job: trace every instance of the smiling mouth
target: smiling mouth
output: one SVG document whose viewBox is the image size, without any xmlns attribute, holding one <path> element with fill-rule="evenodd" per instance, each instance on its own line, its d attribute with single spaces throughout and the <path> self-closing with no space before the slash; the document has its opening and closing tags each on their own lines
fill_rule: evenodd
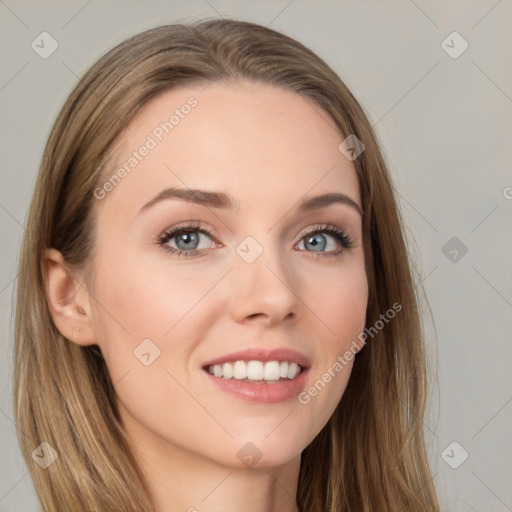
<svg viewBox="0 0 512 512">
<path fill-rule="evenodd" d="M 204 368 L 206 371 L 216 377 L 227 380 L 232 379 L 250 383 L 265 383 L 269 384 L 294 380 L 303 370 L 301 366 L 295 362 L 289 361 L 271 361 L 265 362 L 257 360 L 240 360 L 235 362 L 227 362 L 220 364 L 209 365 Z"/>
</svg>

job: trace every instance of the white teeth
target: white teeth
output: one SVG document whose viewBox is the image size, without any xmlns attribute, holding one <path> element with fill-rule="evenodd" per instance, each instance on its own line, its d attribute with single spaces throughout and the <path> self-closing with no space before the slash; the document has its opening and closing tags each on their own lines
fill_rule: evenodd
<svg viewBox="0 0 512 512">
<path fill-rule="evenodd" d="M 264 375 L 263 362 L 254 360 L 247 363 L 247 369 L 246 378 L 253 380 L 262 380 Z"/>
<path fill-rule="evenodd" d="M 293 379 L 299 375 L 302 369 L 297 363 L 285 361 L 282 362 L 276 361 L 263 362 L 258 360 L 252 360 L 248 361 L 238 361 L 231 363 L 227 362 L 222 364 L 217 364 L 208 366 L 207 371 L 217 377 L 228 379 L 234 378 L 238 380 L 247 379 L 251 381 L 264 381 L 275 382 L 280 379 Z"/>
<path fill-rule="evenodd" d="M 265 363 L 264 372 L 264 379 L 267 380 L 279 380 L 280 376 L 280 366 L 279 362 L 275 361 L 270 361 L 272 362 L 267 362 Z"/>
<path fill-rule="evenodd" d="M 298 367 L 297 363 L 293 362 L 291 363 L 290 363 L 288 371 L 288 377 L 289 379 L 293 379 L 297 374 Z"/>
<path fill-rule="evenodd" d="M 239 380 L 247 378 L 247 372 L 246 363 L 243 361 L 236 361 L 234 365 L 234 369 L 233 374 L 234 378 Z"/>
<path fill-rule="evenodd" d="M 222 374 L 221 376 L 226 379 L 232 379 L 234 374 L 233 367 L 230 363 L 226 363 L 222 365 Z"/>
</svg>

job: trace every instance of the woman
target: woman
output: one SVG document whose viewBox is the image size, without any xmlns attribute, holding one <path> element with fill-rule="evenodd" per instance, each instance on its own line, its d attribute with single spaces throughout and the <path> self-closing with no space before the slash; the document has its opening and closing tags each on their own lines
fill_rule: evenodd
<svg viewBox="0 0 512 512">
<path fill-rule="evenodd" d="M 297 511 L 439 511 L 426 456 L 422 432 L 426 385 L 424 354 L 417 302 L 397 206 L 385 162 L 364 111 L 337 75 L 315 54 L 291 38 L 262 26 L 233 20 L 216 20 L 187 25 L 162 26 L 132 37 L 106 54 L 87 72 L 65 103 L 47 143 L 30 210 L 21 257 L 16 321 L 15 405 L 20 444 L 44 510 L 145 511 L 206 510 Z"/>
</svg>

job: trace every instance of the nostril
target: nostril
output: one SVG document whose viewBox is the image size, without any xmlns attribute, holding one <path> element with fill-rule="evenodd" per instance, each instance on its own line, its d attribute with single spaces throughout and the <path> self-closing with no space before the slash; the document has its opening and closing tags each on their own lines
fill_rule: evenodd
<svg viewBox="0 0 512 512">
<path fill-rule="evenodd" d="M 258 318 L 260 316 L 266 316 L 262 313 L 254 313 L 256 314 L 252 314 L 247 317 L 251 319 L 254 318 Z"/>
</svg>

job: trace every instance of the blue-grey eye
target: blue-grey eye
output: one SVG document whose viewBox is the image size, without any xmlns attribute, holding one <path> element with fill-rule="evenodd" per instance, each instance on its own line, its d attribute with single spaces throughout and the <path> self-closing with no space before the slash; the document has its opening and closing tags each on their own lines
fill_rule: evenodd
<svg viewBox="0 0 512 512">
<path fill-rule="evenodd" d="M 179 235 L 174 237 L 176 240 L 176 244 L 179 249 L 187 250 L 192 249 L 196 249 L 199 242 L 199 235 L 195 232 L 189 232 L 187 233 L 183 233 Z"/>
<path fill-rule="evenodd" d="M 181 251 L 180 254 L 186 255 L 211 247 L 212 243 L 210 234 L 204 229 L 195 225 L 191 225 L 187 226 L 178 226 L 167 231 L 160 237 L 159 242 L 165 249 L 172 253 L 175 251 Z M 198 247 L 202 242 L 204 247 Z"/>
<path fill-rule="evenodd" d="M 340 251 L 337 242 L 343 247 L 348 248 L 351 246 L 351 239 L 342 231 L 340 229 L 333 226 L 326 226 L 309 233 L 304 236 L 299 243 L 299 249 L 303 250 L 304 249 L 308 252 L 313 252 L 331 254 L 335 254 Z"/>
<path fill-rule="evenodd" d="M 324 250 L 327 244 L 325 236 L 320 234 L 315 234 L 315 235 L 307 237 L 307 244 L 309 244 L 309 248 L 310 248 L 315 252 L 320 252 Z"/>
</svg>

